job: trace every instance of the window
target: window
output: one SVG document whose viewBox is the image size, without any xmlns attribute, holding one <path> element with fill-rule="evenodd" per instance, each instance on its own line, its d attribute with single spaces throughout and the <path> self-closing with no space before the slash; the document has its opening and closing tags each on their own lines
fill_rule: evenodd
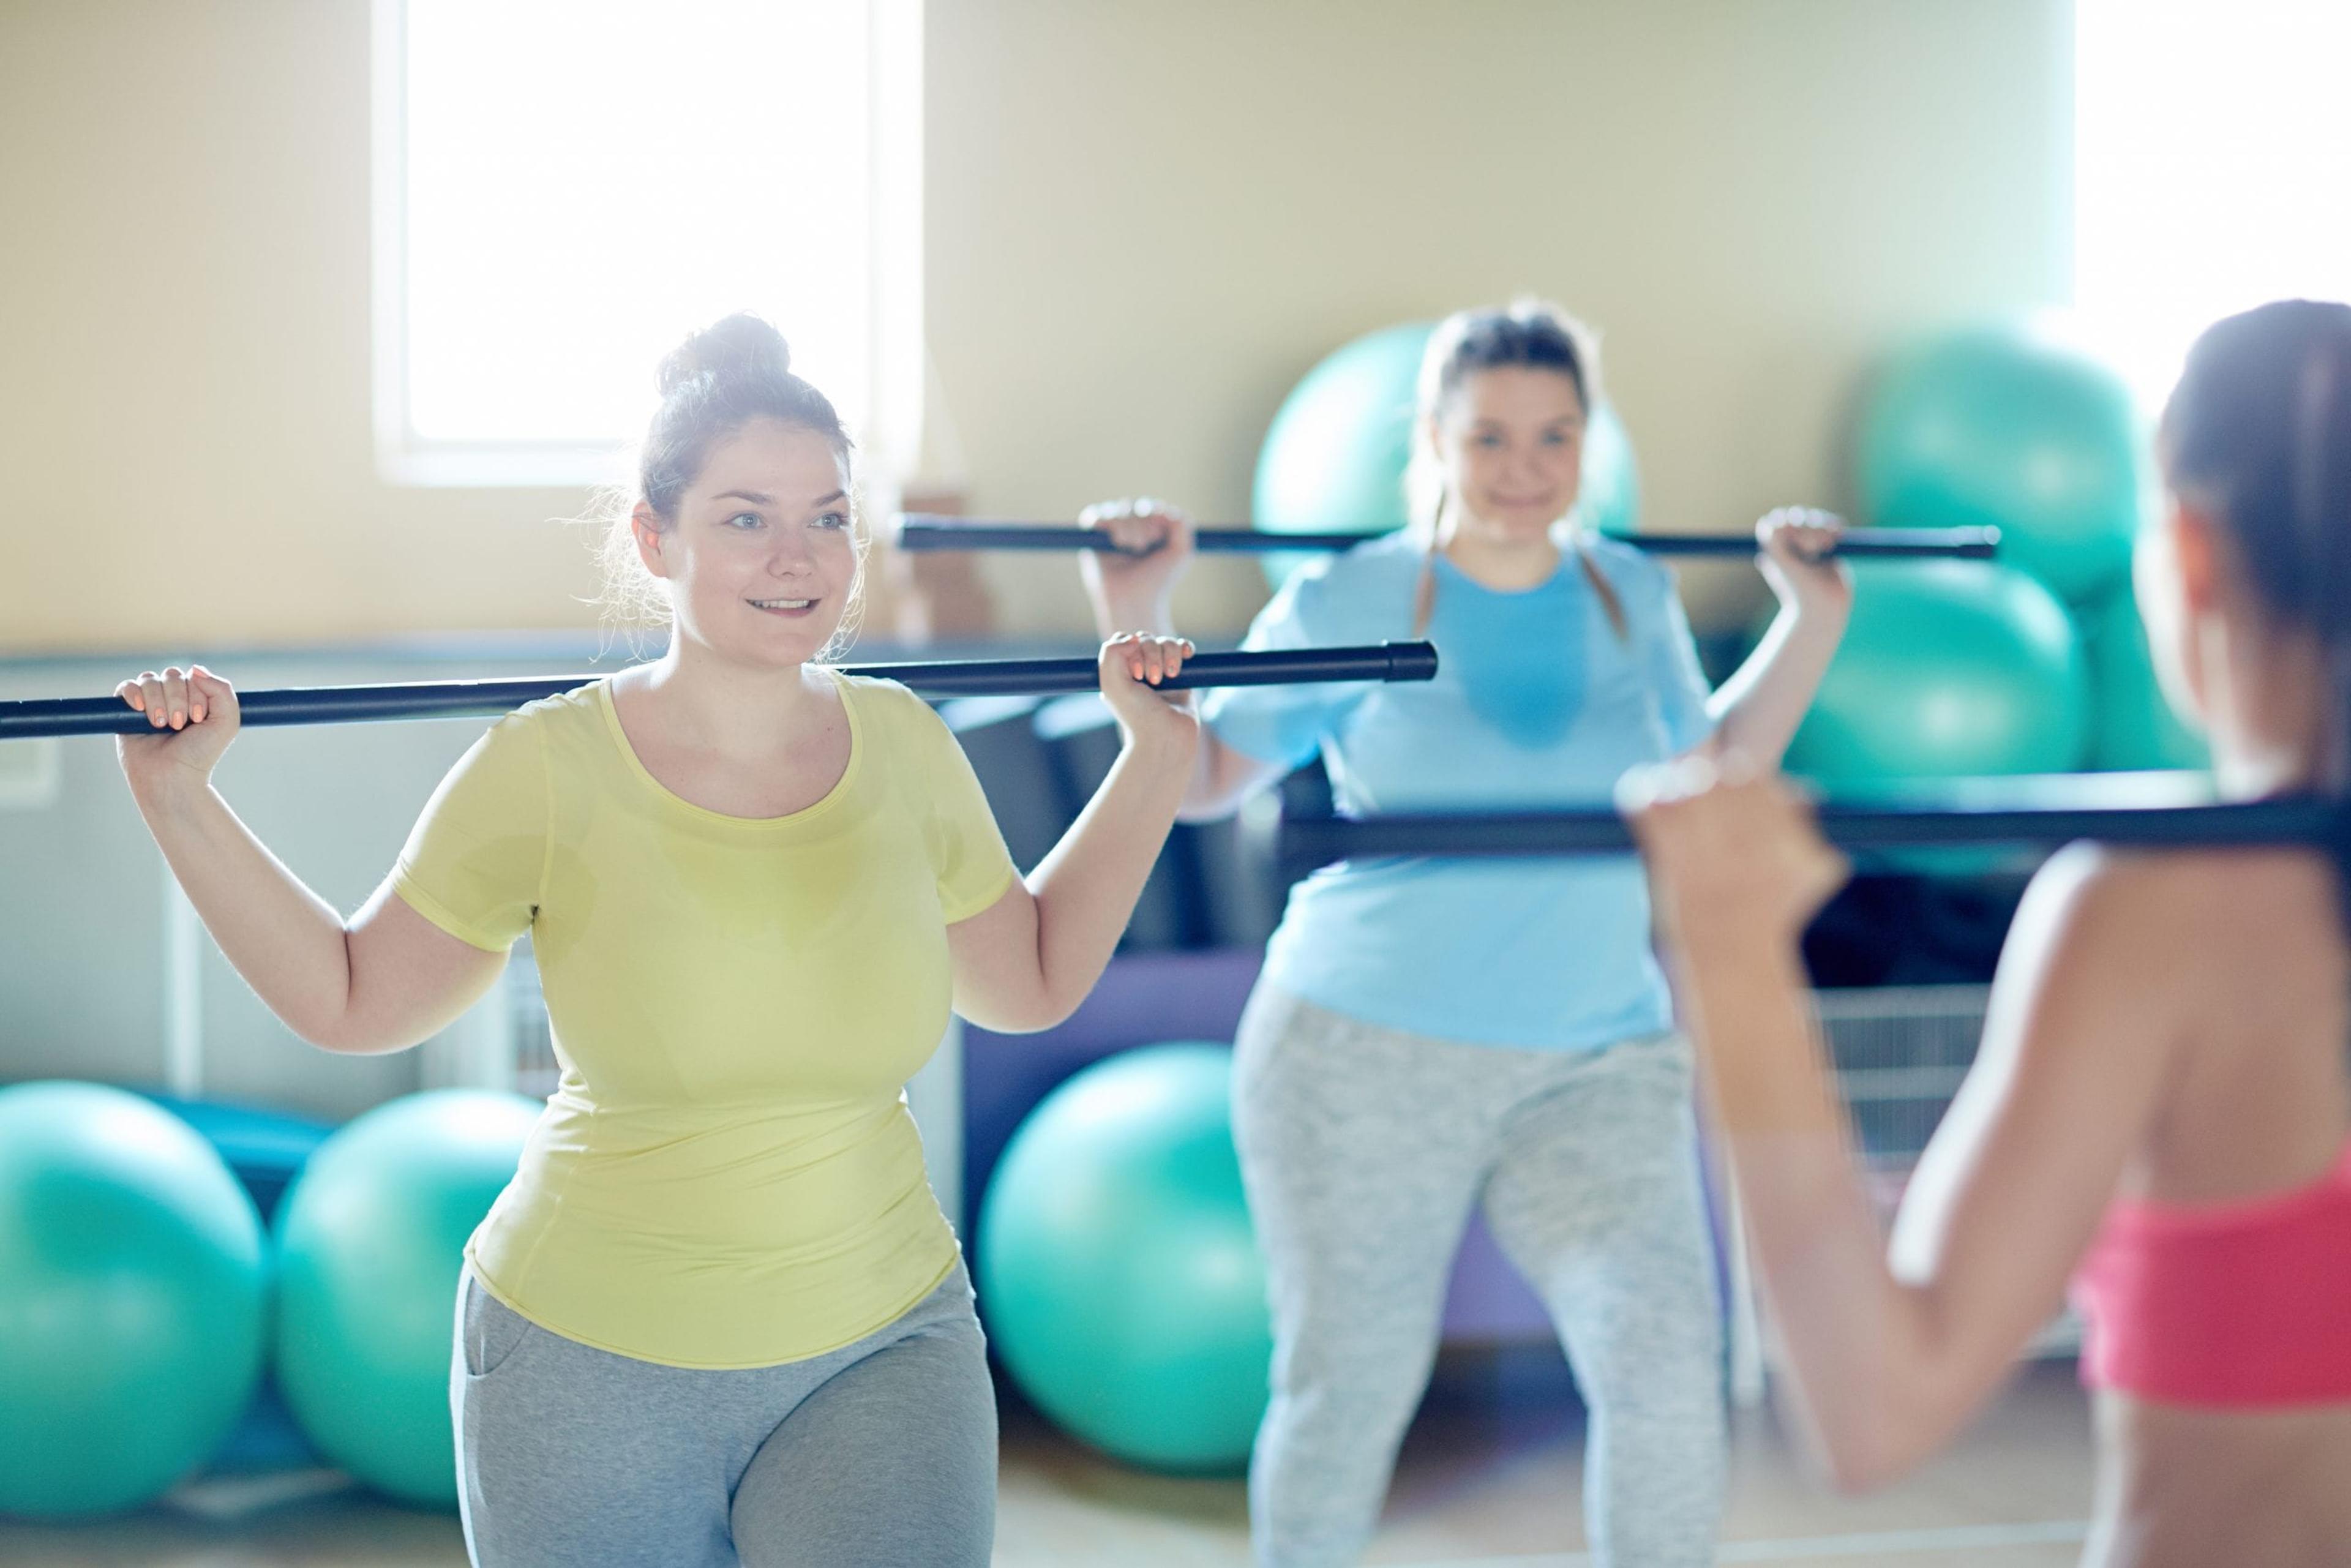
<svg viewBox="0 0 2351 1568">
<path fill-rule="evenodd" d="M 2351 298 L 2351 126 L 2341 89 L 2342 62 L 2351 56 L 2351 6 L 2335 0 L 2076 0 L 2075 298 L 2084 329 L 2153 407 L 2168 390 L 2190 340 L 2213 319 L 2284 296 Z"/>
<path fill-rule="evenodd" d="M 381 467 L 395 482 L 427 484 L 573 483 L 611 478 L 653 408 L 655 363 L 689 329 L 739 308 L 767 315 L 792 342 L 795 368 L 826 391 L 885 468 L 911 446 L 920 395 L 920 0 L 375 0 L 376 419 Z"/>
</svg>

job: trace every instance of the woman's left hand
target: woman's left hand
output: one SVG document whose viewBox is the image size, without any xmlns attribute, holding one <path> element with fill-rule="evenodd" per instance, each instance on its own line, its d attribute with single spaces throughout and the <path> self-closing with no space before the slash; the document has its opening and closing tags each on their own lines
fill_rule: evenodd
<svg viewBox="0 0 2351 1568">
<path fill-rule="evenodd" d="M 1758 770 L 1735 752 L 1719 761 L 1696 755 L 1633 770 L 1618 784 L 1617 801 L 1645 857 L 1657 915 L 1683 949 L 1719 950 L 1724 945 L 1791 945 L 1850 873 L 1849 863 L 1820 833 L 1811 806 L 1780 775 Z"/>
<path fill-rule="evenodd" d="M 1155 688 L 1178 674 L 1195 648 L 1187 639 L 1129 632 L 1113 637 L 1102 645 L 1099 663 L 1100 689 L 1130 743 L 1146 740 L 1177 742 L 1188 750 L 1197 746 L 1199 729 L 1188 691 L 1161 692 Z"/>
<path fill-rule="evenodd" d="M 1842 517 L 1814 507 L 1779 507 L 1762 517 L 1756 525 L 1761 570 L 1779 600 L 1803 612 L 1824 612 L 1843 616 L 1850 609 L 1853 594 L 1852 574 L 1833 554 L 1846 528 Z"/>
</svg>

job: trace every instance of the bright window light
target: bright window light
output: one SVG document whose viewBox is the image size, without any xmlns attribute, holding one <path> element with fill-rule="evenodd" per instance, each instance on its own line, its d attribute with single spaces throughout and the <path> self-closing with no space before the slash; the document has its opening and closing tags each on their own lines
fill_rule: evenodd
<svg viewBox="0 0 2351 1568">
<path fill-rule="evenodd" d="M 919 242 L 918 125 L 908 77 L 919 69 L 919 0 L 377 0 L 378 431 L 390 476 L 422 483 L 566 482 L 606 477 L 652 412 L 656 361 L 691 329 L 745 308 L 772 319 L 792 343 L 794 368 L 824 390 L 861 431 L 873 426 L 920 289 L 904 287 Z"/>
<path fill-rule="evenodd" d="M 2189 343 L 2218 318 L 2279 297 L 2351 298 L 2351 124 L 2342 84 L 2344 61 L 2351 57 L 2351 6 L 2341 0 L 2076 0 L 2075 308 L 2088 338 L 2119 366 L 2151 408 L 2168 392 Z"/>
</svg>

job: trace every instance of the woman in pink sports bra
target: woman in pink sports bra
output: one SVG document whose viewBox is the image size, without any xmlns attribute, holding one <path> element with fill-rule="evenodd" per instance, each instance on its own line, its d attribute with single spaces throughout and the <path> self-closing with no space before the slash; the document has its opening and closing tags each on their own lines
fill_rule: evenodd
<svg viewBox="0 0 2351 1568">
<path fill-rule="evenodd" d="M 1911 1180 L 1888 1246 L 1873 1217 L 1808 1012 L 1798 936 L 1846 870 L 1785 785 L 1728 762 L 1673 764 L 1628 781 L 1626 792 L 1720 1132 L 1725 1135 L 1802 1422 L 1840 1486 L 1860 1489 L 1897 1477 L 1944 1444 L 1983 1402 L 2071 1286 L 2090 1323 L 2083 1375 L 2096 1391 L 2100 1471 L 2088 1564 L 2147 1568 L 2351 1564 L 2351 892 L 2336 863 L 2317 849 L 2132 852 L 2074 845 L 2038 874 L 2009 934 L 1979 1059 Z M 2140 542 L 2136 585 L 2168 693 L 2208 729 L 2219 786 L 2235 799 L 2303 789 L 2351 790 L 2351 306 L 2287 300 L 2221 320 L 2192 349 L 2158 434 L 2167 506 Z"/>
</svg>

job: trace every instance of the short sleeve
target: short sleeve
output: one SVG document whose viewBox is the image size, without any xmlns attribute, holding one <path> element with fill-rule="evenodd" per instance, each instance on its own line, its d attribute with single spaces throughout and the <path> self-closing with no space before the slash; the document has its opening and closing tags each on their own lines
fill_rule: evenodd
<svg viewBox="0 0 2351 1568">
<path fill-rule="evenodd" d="M 975 916 L 997 903 L 1019 875 L 974 768 L 945 720 L 911 694 L 904 695 L 929 810 L 927 837 L 943 915 L 949 925 Z"/>
<path fill-rule="evenodd" d="M 548 856 L 549 786 L 543 738 L 528 712 L 500 720 L 460 758 L 437 788 L 401 852 L 392 879 L 395 894 L 434 925 L 476 947 L 503 954 L 529 926 L 538 904 Z"/>
<path fill-rule="evenodd" d="M 1335 729 L 1368 689 L 1362 682 L 1217 688 L 1209 692 L 1200 707 L 1201 719 L 1220 742 L 1259 761 L 1288 770 L 1302 766 L 1319 751 L 1322 737 Z M 1342 642 L 1322 624 L 1331 594 L 1326 573 L 1311 567 L 1294 573 L 1259 614 L 1240 645 L 1243 651 L 1294 650 Z"/>
<path fill-rule="evenodd" d="M 1650 562 L 1652 612 L 1643 617 L 1650 685 L 1658 696 L 1661 716 L 1673 754 L 1681 755 L 1707 741 L 1716 727 L 1708 705 L 1712 691 L 1700 667 L 1694 639 L 1672 574 L 1663 567 Z"/>
</svg>

